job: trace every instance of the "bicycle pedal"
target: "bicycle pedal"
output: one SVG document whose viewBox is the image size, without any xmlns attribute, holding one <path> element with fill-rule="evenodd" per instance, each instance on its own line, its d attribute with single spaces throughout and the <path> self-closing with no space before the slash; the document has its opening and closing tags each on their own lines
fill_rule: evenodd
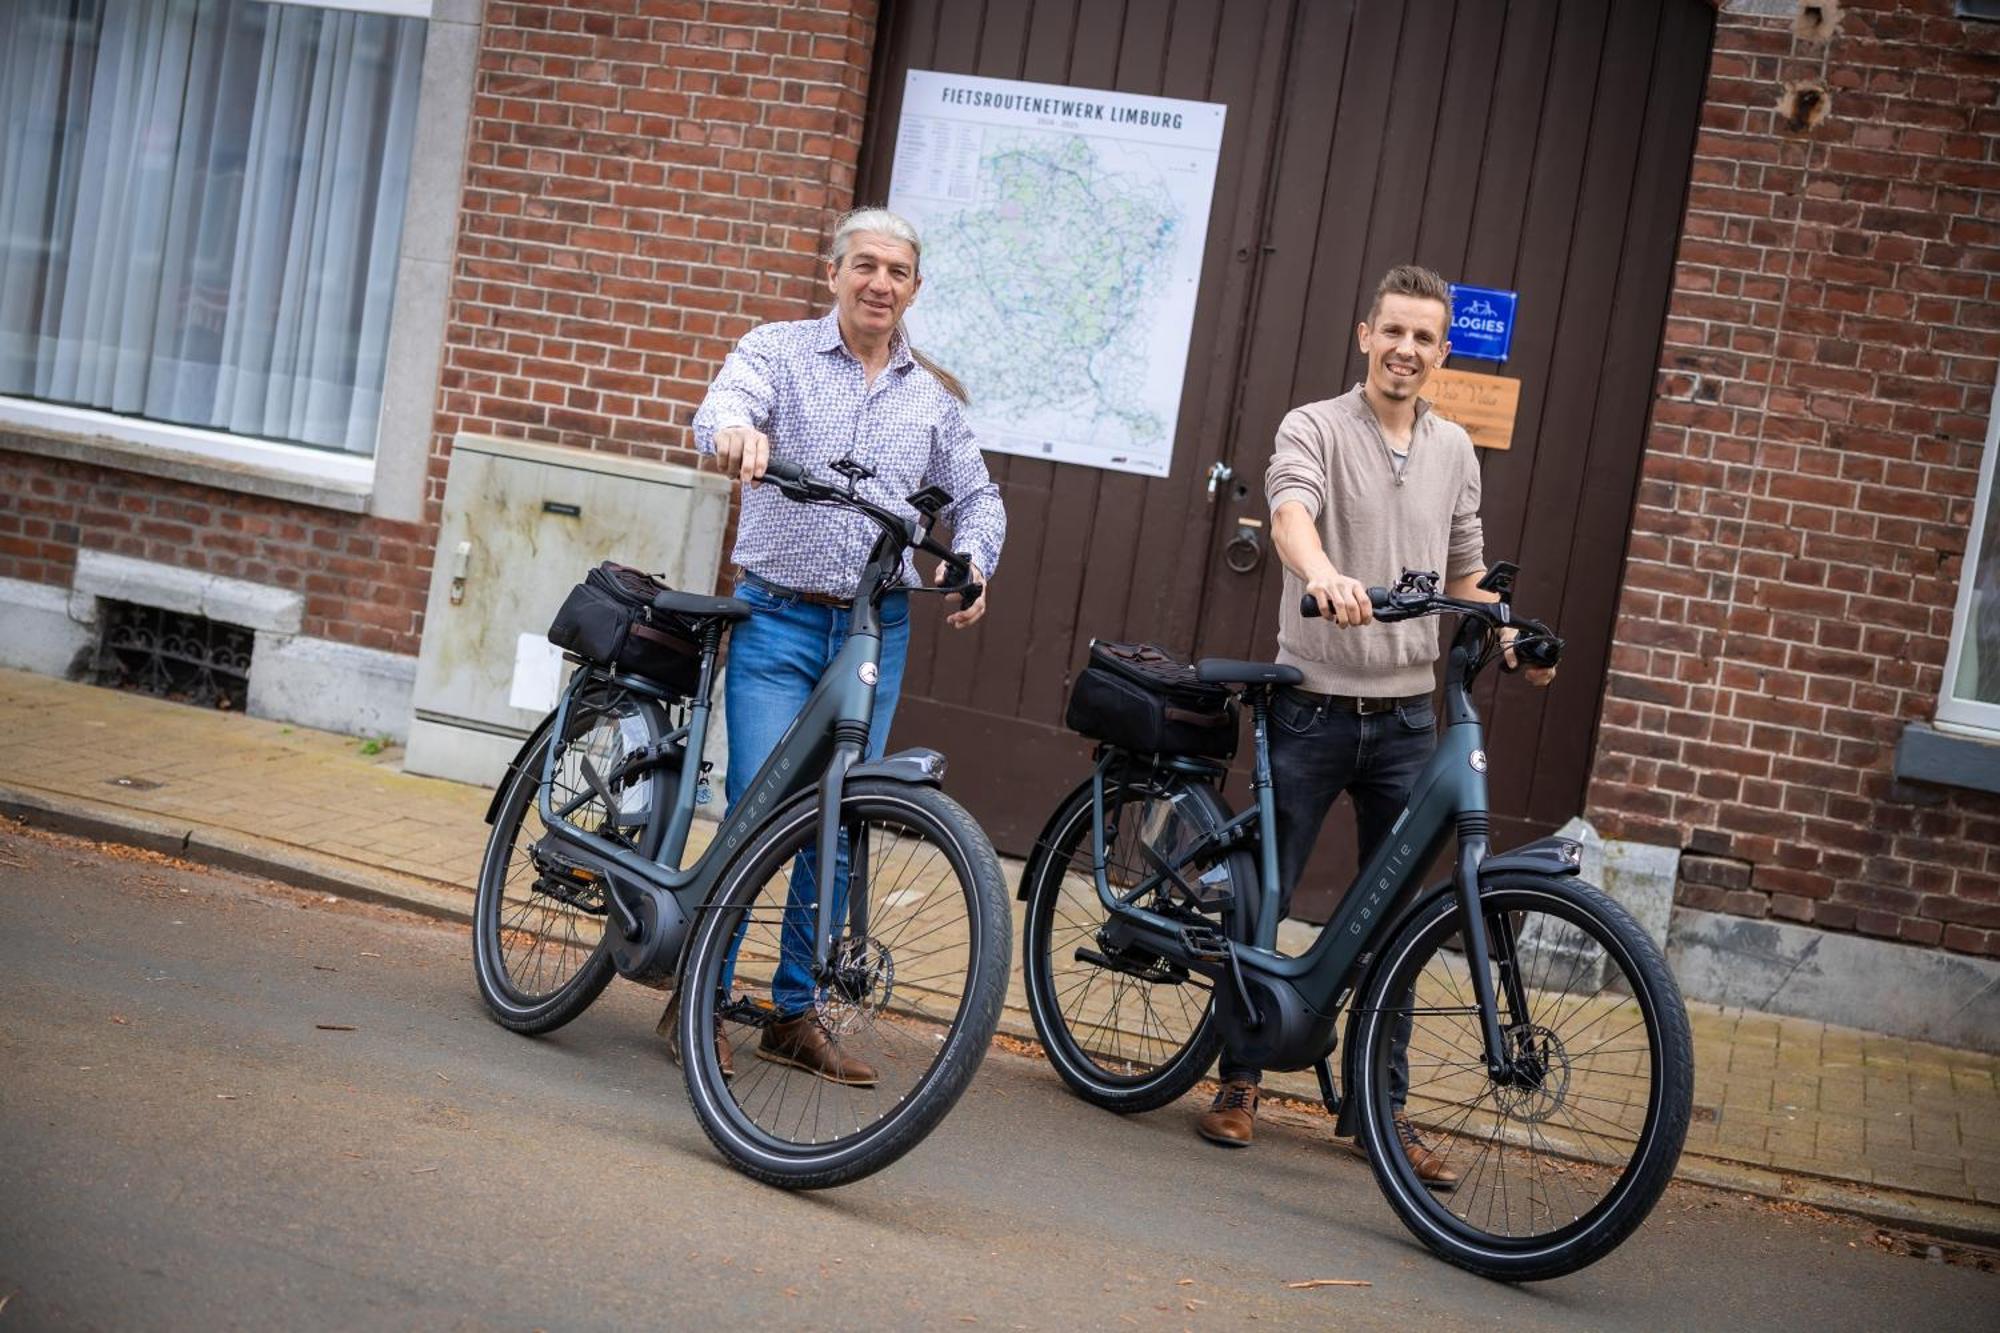
<svg viewBox="0 0 2000 1333">
<path fill-rule="evenodd" d="M 1152 983 L 1178 985 L 1186 982 L 1189 976 L 1187 968 L 1149 955 L 1144 961 L 1131 959 L 1121 954 L 1114 956 L 1101 953 L 1085 947 L 1075 949 L 1074 957 L 1076 961 Z"/>
<path fill-rule="evenodd" d="M 717 1007 L 717 1019 L 755 1028 L 765 1028 L 777 1021 L 777 1013 L 774 1005 L 766 999 L 747 997 L 738 997 Z"/>
<path fill-rule="evenodd" d="M 1231 956 L 1231 942 L 1220 932 L 1209 927 L 1185 926 L 1180 929 L 1180 944 L 1190 957 L 1202 961 L 1225 961 Z"/>
</svg>

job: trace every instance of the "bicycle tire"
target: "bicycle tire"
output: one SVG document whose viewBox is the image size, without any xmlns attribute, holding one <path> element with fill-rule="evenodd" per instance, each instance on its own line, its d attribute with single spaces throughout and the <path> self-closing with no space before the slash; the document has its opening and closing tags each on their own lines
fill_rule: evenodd
<svg viewBox="0 0 2000 1333">
<path fill-rule="evenodd" d="M 1060 805 L 1024 870 L 1023 973 L 1032 1019 L 1048 1060 L 1074 1093 L 1097 1106 L 1121 1114 L 1149 1111 L 1173 1102 L 1189 1091 L 1214 1062 L 1224 1042 L 1214 1013 L 1213 989 L 1204 977 L 1156 960 L 1120 959 L 1103 968 L 1075 955 L 1085 948 L 1105 958 L 1094 938 L 1105 919 L 1091 866 L 1092 784 L 1086 781 Z M 1136 883 L 1145 868 L 1136 848 L 1149 816 L 1182 804 L 1189 830 L 1208 832 L 1229 819 L 1220 796 L 1207 784 L 1171 773 L 1143 787 L 1106 782 L 1107 872 L 1114 882 Z M 1236 893 L 1255 891 L 1255 861 L 1247 852 L 1236 851 L 1222 862 Z M 1234 908 L 1203 914 L 1180 902 L 1174 909 L 1228 934 L 1236 929 Z"/>
<path fill-rule="evenodd" d="M 1354 1073 L 1363 1139 L 1378 1183 L 1399 1218 L 1427 1247 L 1449 1262 L 1489 1278 L 1526 1282 L 1564 1276 L 1601 1259 L 1638 1228 L 1668 1183 L 1683 1145 L 1692 1105 L 1692 1048 L 1685 1008 L 1663 955 L 1631 917 L 1600 890 L 1570 878 L 1507 873 L 1482 883 L 1481 904 L 1492 936 L 1510 938 L 1525 1014 L 1508 999 L 1500 962 L 1488 965 L 1513 1057 L 1528 1081 L 1502 1088 L 1488 1076 L 1455 892 L 1446 890 L 1418 907 L 1397 932 L 1364 986 Z M 1456 1189 L 1441 1194 L 1425 1188 L 1399 1138 L 1392 1073 L 1397 1016 L 1406 1012 L 1413 1026 L 1406 1057 L 1410 1117 L 1425 1148 L 1461 1173 Z"/>
<path fill-rule="evenodd" d="M 474 908 L 474 970 L 479 992 L 495 1022 L 525 1035 L 544 1035 L 570 1022 L 598 998 L 616 973 L 605 945 L 602 891 L 545 879 L 530 850 L 545 836 L 537 800 L 549 747 L 556 742 L 551 729 L 506 779 L 482 861 Z M 602 728 L 621 736 L 620 719 L 631 718 L 654 739 L 666 730 L 658 704 L 607 686 L 584 693 L 572 705 L 555 780 L 561 801 L 581 795 L 586 787 L 571 760 L 615 744 Z M 615 837 L 649 858 L 655 855 L 664 836 L 677 768 L 668 764 L 647 771 L 625 792 L 617 818 L 594 795 L 570 817 L 572 822 Z M 545 970 L 553 971 L 547 985 L 540 984 Z M 630 810 L 644 811 L 634 823 Z M 599 771 L 609 771 L 600 755 Z"/>
<path fill-rule="evenodd" d="M 734 987 L 748 972 L 767 992 L 800 909 L 788 904 L 788 872 L 799 852 L 816 847 L 820 818 L 816 791 L 782 809 L 748 841 L 704 908 L 682 972 L 679 1040 L 689 1101 L 709 1138 L 733 1167 L 762 1182 L 787 1188 L 818 1189 L 852 1182 L 887 1167 L 922 1141 L 958 1101 L 984 1057 L 999 1022 L 1010 964 L 1010 918 L 1002 869 L 985 833 L 963 808 L 937 789 L 879 779 L 847 782 L 840 812 L 852 846 L 864 830 L 870 937 L 861 944 L 854 997 L 813 986 L 808 1021 L 840 1035 L 843 1054 L 872 1063 L 877 1081 L 865 1087 L 828 1080 L 766 1047 L 777 1011 Z M 717 1052 L 717 1032 L 733 1044 L 734 1079 L 723 1076 Z"/>
</svg>

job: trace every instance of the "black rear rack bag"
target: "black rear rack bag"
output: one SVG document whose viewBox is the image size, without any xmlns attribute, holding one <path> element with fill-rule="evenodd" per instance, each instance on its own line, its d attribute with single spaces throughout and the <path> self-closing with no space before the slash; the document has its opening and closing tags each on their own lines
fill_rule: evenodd
<svg viewBox="0 0 2000 1333">
<path fill-rule="evenodd" d="M 701 634 L 692 618 L 652 608 L 654 594 L 671 588 L 662 580 L 635 568 L 607 560 L 592 570 L 571 590 L 547 632 L 551 642 L 582 659 L 616 671 L 644 677 L 683 697 L 698 689 L 701 660 Z"/>
<path fill-rule="evenodd" d="M 1081 734 L 1136 753 L 1196 756 L 1226 760 L 1235 754 L 1238 736 L 1236 709 L 1231 693 L 1224 687 L 1198 681 L 1194 667 L 1151 645 L 1092 641 L 1087 666 L 1076 679 L 1067 707 L 1066 725 Z"/>
</svg>

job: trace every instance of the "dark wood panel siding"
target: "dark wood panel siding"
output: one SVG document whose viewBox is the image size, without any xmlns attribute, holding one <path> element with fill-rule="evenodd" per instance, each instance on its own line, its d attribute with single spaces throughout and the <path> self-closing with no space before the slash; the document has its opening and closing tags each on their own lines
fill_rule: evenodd
<svg viewBox="0 0 2000 1333">
<path fill-rule="evenodd" d="M 985 628 L 957 636 L 920 620 L 896 742 L 936 744 L 961 756 L 954 783 L 1007 849 L 1020 850 L 1088 748 L 1059 728 L 1068 678 L 1091 636 L 1146 638 L 1189 653 L 1269 656 L 1279 600 L 1275 558 L 1247 577 L 1227 572 L 1220 555 L 1240 516 L 1265 519 L 1260 482 L 1278 419 L 1294 404 L 1341 392 L 1362 374 L 1352 329 L 1381 270 L 1412 258 L 1459 280 L 1523 292 L 1510 374 L 1524 381 L 1515 449 L 1484 455 L 1487 555 L 1523 564 L 1522 605 L 1556 620 L 1573 645 L 1562 676 L 1548 693 L 1488 685 L 1494 792 L 1503 837 L 1549 828 L 1580 809 L 1714 15 L 1705 0 L 1514 0 L 1420 0 L 1406 5 L 1175 0 L 892 0 L 885 10 L 861 197 L 886 198 L 905 69 L 917 67 L 1224 102 L 1229 110 L 1171 477 L 1157 480 L 990 454 L 1008 501 L 1012 533 Z M 1352 842 L 1339 818 L 1303 909 L 1323 909 Z M 1205 471 L 1218 458 L 1234 467 L 1236 486 L 1208 503 Z"/>
</svg>

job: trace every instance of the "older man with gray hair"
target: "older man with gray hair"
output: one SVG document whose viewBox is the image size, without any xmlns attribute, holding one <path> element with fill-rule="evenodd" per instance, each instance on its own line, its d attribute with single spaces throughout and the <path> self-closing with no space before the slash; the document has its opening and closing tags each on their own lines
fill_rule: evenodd
<svg viewBox="0 0 2000 1333">
<path fill-rule="evenodd" d="M 850 212 L 838 221 L 825 276 L 835 307 L 820 319 L 765 324 L 747 333 L 729 355 L 694 418 L 695 445 L 741 479 L 743 495 L 733 560 L 742 573 L 734 594 L 755 609 L 732 635 L 724 703 L 728 733 L 727 799 L 733 806 L 803 706 L 850 633 L 850 604 L 876 533 L 868 520 L 851 511 L 798 505 L 758 483 L 772 457 L 818 472 L 849 456 L 874 473 L 858 482 L 861 495 L 888 509 L 917 517 L 905 498 L 932 484 L 954 497 L 941 515 L 980 583 L 990 585 L 1007 529 L 1002 501 L 960 407 L 968 400 L 958 380 L 910 346 L 901 319 L 921 287 L 919 237 L 908 221 L 882 208 Z M 778 1019 L 765 1030 L 756 1055 L 844 1084 L 871 1086 L 877 1071 L 841 1049 L 815 1018 L 809 948 L 794 958 L 790 935 L 771 988 Z M 909 639 L 909 597 L 900 591 L 883 599 L 879 676 L 867 758 L 881 758 L 899 695 Z M 956 630 L 972 626 L 987 610 L 986 594 L 946 619 Z M 794 877 L 795 907 L 817 902 L 815 883 Z M 905 555 L 904 582 L 919 583 L 913 559 Z M 732 1073 L 728 1046 L 717 1037 L 724 1074 Z"/>
</svg>

